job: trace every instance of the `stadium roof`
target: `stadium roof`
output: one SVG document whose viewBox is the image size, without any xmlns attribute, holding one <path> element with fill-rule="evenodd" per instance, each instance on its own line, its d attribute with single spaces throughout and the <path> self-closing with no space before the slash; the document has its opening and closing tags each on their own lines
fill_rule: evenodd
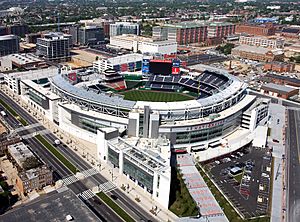
<svg viewBox="0 0 300 222">
<path fill-rule="evenodd" d="M 53 84 L 62 90 L 66 92 L 66 94 L 70 94 L 78 98 L 79 99 L 81 99 L 99 104 L 107 105 L 113 107 L 120 107 L 128 109 L 132 109 L 134 107 L 135 103 L 135 102 L 127 100 L 125 100 L 121 97 L 108 95 L 109 94 L 101 93 L 97 94 L 91 91 L 88 91 L 82 88 L 78 88 L 74 86 L 61 75 L 57 75 L 53 77 L 50 80 Z"/>
</svg>

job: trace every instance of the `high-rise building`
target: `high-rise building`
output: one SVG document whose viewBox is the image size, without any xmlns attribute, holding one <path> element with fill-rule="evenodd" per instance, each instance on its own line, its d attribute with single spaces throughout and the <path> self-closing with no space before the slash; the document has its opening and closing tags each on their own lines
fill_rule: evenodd
<svg viewBox="0 0 300 222">
<path fill-rule="evenodd" d="M 104 35 L 103 28 L 99 26 L 87 26 L 79 28 L 78 37 L 79 43 L 82 45 L 95 45 L 99 42 L 104 41 Z"/>
<path fill-rule="evenodd" d="M 65 34 L 56 32 L 50 32 L 52 33 L 45 34 L 43 38 L 39 38 L 38 37 L 36 46 L 37 48 L 37 55 L 44 57 L 46 60 L 57 61 L 65 61 L 69 59 L 70 57 L 70 36 L 65 36 Z"/>
<path fill-rule="evenodd" d="M 19 37 L 14 35 L 3 35 L 5 36 L 0 36 L 0 56 L 3 56 L 19 52 Z"/>
<path fill-rule="evenodd" d="M 113 24 L 110 24 L 110 37 L 125 34 L 132 34 L 139 35 L 140 33 L 140 29 L 139 24 L 135 23 L 123 22 L 117 22 Z"/>
</svg>

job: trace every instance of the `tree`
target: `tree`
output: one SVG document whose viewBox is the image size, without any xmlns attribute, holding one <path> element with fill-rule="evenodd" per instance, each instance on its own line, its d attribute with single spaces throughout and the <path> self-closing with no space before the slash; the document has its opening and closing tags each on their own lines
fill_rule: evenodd
<svg viewBox="0 0 300 222">
<path fill-rule="evenodd" d="M 36 157 L 32 156 L 31 157 L 27 157 L 23 163 L 22 165 L 23 169 L 27 170 L 35 168 L 39 166 L 40 166 L 41 163 L 40 163 Z"/>
</svg>

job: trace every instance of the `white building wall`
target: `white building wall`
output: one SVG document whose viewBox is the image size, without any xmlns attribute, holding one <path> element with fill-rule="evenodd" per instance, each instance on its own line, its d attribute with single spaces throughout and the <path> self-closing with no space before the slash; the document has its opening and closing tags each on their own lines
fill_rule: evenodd
<svg viewBox="0 0 300 222">
<path fill-rule="evenodd" d="M 140 47 L 140 51 L 143 53 L 157 54 L 156 53 L 162 54 L 166 54 L 168 55 L 177 53 L 177 42 L 170 41 L 169 41 L 162 42 L 141 42 Z"/>
<path fill-rule="evenodd" d="M 61 129 L 79 138 L 95 144 L 97 135 L 86 130 L 80 128 L 76 126 L 71 123 L 71 113 L 67 111 L 67 110 L 60 106 L 58 106 L 59 126 Z"/>
</svg>

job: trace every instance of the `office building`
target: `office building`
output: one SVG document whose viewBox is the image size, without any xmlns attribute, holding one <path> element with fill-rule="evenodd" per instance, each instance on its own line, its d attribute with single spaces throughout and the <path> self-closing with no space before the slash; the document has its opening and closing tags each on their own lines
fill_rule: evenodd
<svg viewBox="0 0 300 222">
<path fill-rule="evenodd" d="M 135 54 L 128 54 L 120 56 L 109 58 L 100 59 L 94 62 L 93 63 L 93 69 L 99 73 L 101 73 L 109 69 L 113 69 L 117 71 L 134 71 L 141 70 L 142 64 L 143 55 L 134 53 Z"/>
<path fill-rule="evenodd" d="M 165 24 L 164 26 L 160 27 L 154 27 L 153 30 L 153 39 L 166 40 L 176 41 L 178 45 L 184 45 L 194 43 L 198 43 L 205 42 L 207 39 L 207 28 L 208 28 L 207 24 L 198 22 L 181 22 L 183 23 L 173 24 Z"/>
<path fill-rule="evenodd" d="M 236 33 L 245 33 L 251 35 L 268 36 L 275 35 L 275 28 L 273 24 L 271 23 L 266 23 L 268 24 L 263 24 L 259 25 L 255 24 L 240 24 L 236 26 Z"/>
<path fill-rule="evenodd" d="M 175 41 L 170 40 L 158 41 L 153 41 L 153 39 L 139 36 L 135 35 L 119 35 L 121 36 L 116 36 L 110 37 L 110 43 L 108 46 L 113 48 L 122 49 L 132 50 L 133 52 L 137 52 L 153 54 L 169 55 L 178 53 L 177 52 L 177 42 Z"/>
<path fill-rule="evenodd" d="M 283 48 L 284 46 L 284 39 L 280 38 L 272 39 L 260 37 L 241 36 L 240 36 L 239 43 L 241 44 L 253 46 L 257 46 L 262 47 L 275 49 L 279 48 Z"/>
<path fill-rule="evenodd" d="M 103 28 L 99 26 L 87 26 L 79 28 L 78 36 L 78 40 L 80 45 L 95 45 L 99 43 L 100 42 L 104 41 L 104 35 Z"/>
<path fill-rule="evenodd" d="M 139 24 L 135 23 L 123 22 L 117 22 L 113 24 L 110 24 L 110 37 L 125 34 L 130 34 L 139 35 L 140 33 L 140 29 Z"/>
<path fill-rule="evenodd" d="M 19 52 L 19 37 L 18 37 L 14 35 L 3 35 L 5 36 L 0 36 L 0 56 L 3 56 Z"/>
<path fill-rule="evenodd" d="M 47 60 L 54 61 L 66 61 L 70 59 L 70 36 L 66 36 L 62 33 L 54 32 L 50 32 L 52 33 L 45 34 L 43 38 L 38 38 L 37 41 L 36 48 L 37 52 L 36 52 L 38 56 L 40 56 Z"/>
<path fill-rule="evenodd" d="M 230 36 L 234 34 L 235 34 L 235 27 L 236 25 L 231 23 L 225 22 L 212 22 L 210 23 L 209 23 L 207 31 L 208 31 L 208 38 L 216 38 L 221 39 L 225 37 Z"/>
</svg>

